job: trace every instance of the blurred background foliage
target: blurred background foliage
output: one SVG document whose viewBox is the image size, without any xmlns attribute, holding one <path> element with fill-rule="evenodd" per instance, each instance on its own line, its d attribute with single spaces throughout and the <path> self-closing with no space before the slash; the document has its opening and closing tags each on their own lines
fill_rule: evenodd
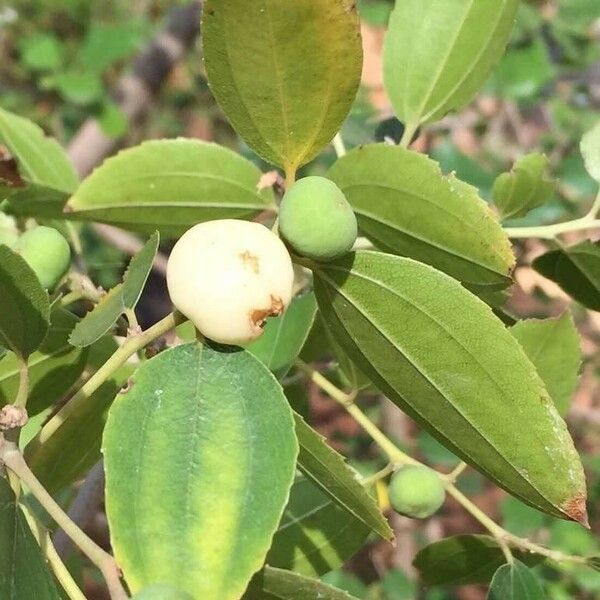
<svg viewBox="0 0 600 600">
<path fill-rule="evenodd" d="M 120 77 L 130 72 L 135 57 L 159 34 L 169 11 L 179 3 L 167 0 L 5 0 L 0 10 L 0 106 L 37 122 L 66 146 L 87 120 L 96 119 L 107 137 L 119 138 L 125 147 L 150 138 L 185 136 L 211 140 L 239 149 L 267 171 L 269 167 L 241 145 L 214 102 L 204 76 L 199 41 L 175 67 L 143 120 L 128 122 L 113 91 Z M 532 151 L 546 152 L 558 184 L 552 200 L 517 223 L 541 224 L 579 216 L 596 193 L 595 185 L 584 169 L 578 146 L 581 136 L 600 117 L 600 2 L 596 0 L 524 1 L 507 53 L 481 93 L 468 109 L 425 128 L 414 144 L 414 148 L 432 155 L 448 171 L 479 188 L 482 196 L 489 201 L 494 178 L 521 156 Z M 573 305 L 583 338 L 586 363 L 569 421 L 589 474 L 592 531 L 547 517 L 506 496 L 471 470 L 459 481 L 463 491 L 513 533 L 526 536 L 568 553 L 599 553 L 598 534 L 600 530 L 600 392 L 598 387 L 600 316 Z M 459 507 L 448 501 L 441 513 L 423 524 L 392 515 L 398 543 L 395 548 L 373 540 L 344 569 L 327 574 L 323 579 L 368 600 L 453 599 L 473 600 L 485 597 L 482 587 L 422 590 L 410 562 L 422 546 L 448 535 L 479 531 Z M 403 126 L 394 119 L 382 85 L 381 50 L 386 23 L 393 4 L 391 0 L 359 0 L 365 51 L 363 86 L 341 133 L 348 147 L 370 142 L 399 139 Z M 366 475 L 382 467 L 359 428 L 314 388 L 300 388 L 294 392 L 320 430 Z M 568 299 L 554 286 L 537 275 L 528 265 L 546 246 L 533 240 L 517 244 L 519 264 L 509 309 L 521 317 L 558 316 L 568 305 Z M 373 397 L 371 411 L 400 445 L 438 469 L 450 470 L 458 460 L 424 432 Z M 600 573 L 577 567 L 558 570 L 546 563 L 538 567 L 551 600 L 600 598 Z M 103 243 L 97 231 L 85 226 L 81 233 L 91 277 L 106 288 L 115 285 L 122 272 L 127 250 Z M 74 553 L 69 564 L 83 581 L 90 598 L 103 598 L 96 573 Z M 145 310 L 149 320 L 167 303 L 161 274 L 154 277 Z M 332 148 L 304 169 L 304 173 L 323 173 L 336 158 Z M 106 525 L 100 515 L 90 527 L 92 535 L 106 544 Z M 380 500 L 385 504 L 385 490 L 380 490 Z M 73 495 L 65 491 L 65 502 Z"/>
</svg>

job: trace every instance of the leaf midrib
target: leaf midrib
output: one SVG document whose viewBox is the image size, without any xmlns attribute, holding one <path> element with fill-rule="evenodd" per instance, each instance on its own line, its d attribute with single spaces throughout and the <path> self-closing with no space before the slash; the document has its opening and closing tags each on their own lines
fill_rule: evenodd
<svg viewBox="0 0 600 600">
<path fill-rule="evenodd" d="M 542 499 L 551 504 L 558 510 L 562 512 L 561 508 L 555 505 L 539 491 L 537 487 L 520 473 L 489 439 L 463 414 L 453 402 L 450 402 L 446 394 L 442 392 L 416 364 L 408 356 L 400 350 L 384 331 L 380 330 L 379 331 L 396 351 L 406 357 L 416 370 L 424 376 L 430 384 L 448 403 L 461 417 L 466 423 L 476 431 L 482 440 L 485 440 L 489 447 L 492 448 L 497 455 L 521 480 L 526 482 Z M 348 295 L 344 294 L 340 288 L 330 278 L 326 276 L 320 271 L 320 275 L 329 282 L 330 286 L 337 290 L 339 294 L 352 304 L 373 326 L 377 328 L 371 319 Z M 415 407 L 411 404 L 411 408 L 420 414 L 423 420 L 429 422 Z M 345 269 L 336 268 L 341 272 L 348 273 Z M 543 508 L 529 499 L 529 501 L 537 505 L 542 511 Z M 477 462 L 475 457 L 470 456 L 474 463 Z M 356 272 L 352 272 L 353 276 L 357 276 Z M 374 283 L 380 284 L 374 280 L 370 280 Z M 385 379 L 380 373 L 380 378 Z M 330 264 L 327 268 L 333 268 Z M 465 454 L 468 454 L 463 450 L 461 451 Z M 415 306 L 417 310 L 421 309 Z M 427 316 L 427 313 L 422 313 Z M 443 437 L 446 438 L 445 434 Z"/>
<path fill-rule="evenodd" d="M 481 229 L 477 229 L 475 225 L 463 219 L 462 215 L 455 213 L 442 204 L 437 204 L 427 197 L 416 193 L 402 186 L 395 186 L 372 182 L 367 182 L 359 184 L 352 184 L 344 187 L 344 190 L 363 188 L 379 188 L 402 194 L 414 199 L 422 201 L 428 204 L 437 211 L 444 213 L 455 219 L 463 226 L 477 236 L 498 260 L 502 264 L 506 263 L 502 254 L 495 245 L 487 243 L 487 239 L 481 237 Z M 381 216 L 371 213 L 366 208 L 358 207 L 352 202 L 355 211 L 360 214 L 363 214 L 388 226 L 399 230 L 449 253 L 489 269 L 490 265 L 474 261 L 472 258 L 465 256 L 454 250 L 444 246 L 437 244 L 430 240 L 421 237 L 412 232 L 407 231 L 401 228 L 396 224 L 391 223 Z M 481 210 L 482 217 L 491 219 Z"/>
</svg>

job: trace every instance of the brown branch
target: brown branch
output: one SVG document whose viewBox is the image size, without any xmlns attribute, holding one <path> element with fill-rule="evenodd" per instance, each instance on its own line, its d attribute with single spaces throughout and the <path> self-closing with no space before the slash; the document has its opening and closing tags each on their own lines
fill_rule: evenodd
<svg viewBox="0 0 600 600">
<path fill-rule="evenodd" d="M 201 1 L 194 1 L 187 5 L 173 8 L 169 14 L 165 30 L 159 34 L 149 46 L 134 62 L 132 72 L 122 77 L 113 94 L 115 101 L 130 123 L 135 123 L 145 116 L 152 105 L 153 100 L 161 88 L 173 68 L 185 55 L 199 34 Z M 106 157 L 113 153 L 123 142 L 123 138 L 113 138 L 105 135 L 96 119 L 88 119 L 76 134 L 69 145 L 68 152 L 80 176 L 85 176 Z"/>
</svg>

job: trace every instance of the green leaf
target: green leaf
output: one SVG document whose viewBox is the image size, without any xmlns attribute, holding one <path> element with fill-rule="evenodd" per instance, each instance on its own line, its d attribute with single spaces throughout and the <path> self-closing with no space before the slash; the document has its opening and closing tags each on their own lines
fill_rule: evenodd
<svg viewBox="0 0 600 600">
<path fill-rule="evenodd" d="M 140 297 L 152 267 L 159 243 L 159 233 L 155 232 L 135 257 L 133 257 L 123 277 L 123 282 L 111 290 L 92 311 L 85 316 L 75 327 L 69 339 L 70 343 L 75 346 L 85 347 L 91 345 L 107 333 L 125 311 L 134 309 Z"/>
<path fill-rule="evenodd" d="M 262 336 L 246 348 L 246 349 L 264 363 L 278 378 L 285 375 L 299 354 L 307 338 L 313 323 L 316 312 L 316 302 L 314 294 L 310 292 L 294 298 L 285 313 L 281 316 L 268 320 Z"/>
<path fill-rule="evenodd" d="M 511 31 L 519 4 L 518 0 L 434 0 L 404 0 L 397 3 L 391 17 L 384 50 L 384 73 L 385 85 L 398 118 L 412 129 L 425 122 L 435 120 L 452 110 L 462 108 L 473 98 L 503 54 Z"/>
<path fill-rule="evenodd" d="M 63 396 L 79 378 L 85 368 L 87 357 L 87 352 L 69 345 L 68 337 L 78 320 L 73 314 L 59 307 L 54 307 L 50 317 L 50 329 L 40 348 L 29 357 L 29 394 L 27 404 L 27 410 L 30 417 L 37 414 Z M 19 385 L 19 361 L 15 355 L 8 355 L 0 364 L 0 405 L 11 403 L 16 396 Z"/>
<path fill-rule="evenodd" d="M 320 578 L 322 582 L 345 591 L 353 596 L 362 600 L 368 598 L 369 591 L 367 587 L 356 574 L 350 572 L 342 569 L 338 569 L 326 574 Z"/>
<path fill-rule="evenodd" d="M 114 138 L 118 138 L 124 136 L 127 132 L 129 128 L 129 122 L 127 116 L 117 104 L 111 101 L 105 101 L 103 106 L 102 111 L 98 117 L 98 121 L 104 133 L 108 136 Z"/>
<path fill-rule="evenodd" d="M 465 535 L 449 537 L 433 543 L 420 550 L 415 557 L 413 564 L 418 571 L 423 584 L 427 586 L 457 586 L 475 584 L 486 584 L 490 582 L 496 570 L 504 564 L 506 560 L 502 550 L 494 538 L 484 535 Z M 521 552 L 517 550 L 512 550 L 515 557 L 532 566 L 542 561 L 544 557 Z"/>
<path fill-rule="evenodd" d="M 52 78 L 51 83 L 52 87 L 56 89 L 65 100 L 73 104 L 84 106 L 94 103 L 102 99 L 105 93 L 102 80 L 98 74 L 90 71 L 70 71 L 58 74 Z"/>
<path fill-rule="evenodd" d="M 41 187 L 69 193 L 73 191 L 78 185 L 78 177 L 66 153 L 54 139 L 46 137 L 41 129 L 32 122 L 0 108 L 0 143 L 7 147 L 13 157 L 17 160 L 21 177 L 29 184 L 37 184 Z"/>
<path fill-rule="evenodd" d="M 126 21 L 119 23 L 92 23 L 78 54 L 78 57 L 88 70 L 100 73 L 116 62 L 127 57 L 138 49 L 143 39 L 143 29 L 137 21 L 130 22 Z"/>
<path fill-rule="evenodd" d="M 0 476 L 0 557 L 0 597 L 4 600 L 24 600 L 28 599 L 43 600 L 60 600 L 61 597 L 47 568 L 39 546 L 30 530 L 26 520 L 19 507 L 12 490 L 7 480 Z"/>
<path fill-rule="evenodd" d="M 252 2 L 245 0 L 208 0 L 204 5 L 202 30 L 205 64 L 211 89 L 235 129 L 254 151 L 272 163 L 292 171 L 311 160 L 331 141 L 349 112 L 360 82 L 362 57 L 359 21 L 354 0 L 297 0 L 291 3 L 285 0 L 259 0 Z"/>
<path fill-rule="evenodd" d="M 237 348 L 187 344 L 165 351 L 141 366 L 134 375 L 128 392 L 120 395 L 111 407 L 103 441 L 106 474 L 107 510 L 115 556 L 133 593 L 152 583 L 172 584 L 196 597 L 208 600 L 233 600 L 240 597 L 251 577 L 262 565 L 283 512 L 294 477 L 298 449 L 291 411 L 280 386 L 263 364 L 248 353 Z"/>
<path fill-rule="evenodd" d="M 359 252 L 334 262 L 315 267 L 315 291 L 320 309 L 340 344 L 382 391 L 450 450 L 511 493 L 540 510 L 559 517 L 585 522 L 585 482 L 582 467 L 564 422 L 558 414 L 534 368 L 516 340 L 484 304 L 447 275 L 413 260 L 372 252 Z"/>
<path fill-rule="evenodd" d="M 41 285 L 36 275 L 23 258 L 4 245 L 0 245 L 0 290 L 2 290 L 2 308 L 0 312 L 0 343 L 20 356 L 26 358 L 40 346 L 48 331 L 50 318 L 50 307 L 48 295 Z"/>
<path fill-rule="evenodd" d="M 568 294 L 575 300 L 591 310 L 600 311 L 600 242 L 584 241 L 578 244 L 549 252 L 535 259 L 532 264 L 533 268 L 545 277 L 555 282 Z"/>
<path fill-rule="evenodd" d="M 384 539 L 391 540 L 393 536 L 393 532 L 379 509 L 376 501 L 358 481 L 356 472 L 346 463 L 343 457 L 330 447 L 322 436 L 315 431 L 298 415 L 294 413 L 296 433 L 300 448 L 298 459 L 298 468 L 305 476 L 315 484 L 337 504 L 351 514 L 365 525 Z"/>
<path fill-rule="evenodd" d="M 596 556 L 592 557 L 590 557 L 586 558 L 586 565 L 596 571 L 600 571 L 600 557 Z"/>
<path fill-rule="evenodd" d="M 69 416 L 47 440 L 40 444 L 31 444 L 26 447 L 25 456 L 30 467 L 38 479 L 51 494 L 55 494 L 85 475 L 101 458 L 101 441 L 109 407 L 117 395 L 121 386 L 133 372 L 133 368 L 127 364 L 97 390 Z"/>
<path fill-rule="evenodd" d="M 382 588 L 386 596 L 389 600 L 414 600 L 418 595 L 418 587 L 416 582 L 399 569 L 390 569 L 383 577 L 381 581 Z"/>
<path fill-rule="evenodd" d="M 555 187 L 555 181 L 549 178 L 547 174 L 549 160 L 545 155 L 533 153 L 525 156 L 516 162 L 511 172 L 502 174 L 496 179 L 493 189 L 494 201 L 500 210 L 503 219 L 515 218 L 524 216 L 531 210 L 540 206 L 549 200 Z"/>
<path fill-rule="evenodd" d="M 67 192 L 56 190 L 36 184 L 32 184 L 24 188 L 15 188 L 8 198 L 8 204 L 7 211 L 17 216 L 32 217 L 39 219 L 64 219 L 63 208 L 69 196 Z"/>
<path fill-rule="evenodd" d="M 370 530 L 350 513 L 336 505 L 333 500 L 304 478 L 300 476 L 293 485 L 289 500 L 267 556 L 268 564 L 309 576 L 318 576 L 339 567 L 362 547 Z"/>
<path fill-rule="evenodd" d="M 503 98 L 508 99 L 534 102 L 546 85 L 550 83 L 557 75 L 557 69 L 553 62 L 546 42 L 541 36 L 537 36 L 529 46 L 512 48 L 499 64 L 486 88 L 489 93 L 493 93 Z"/>
<path fill-rule="evenodd" d="M 584 159 L 585 166 L 590 175 L 597 181 L 600 182 L 600 122 L 595 127 L 584 135 L 581 142 L 581 153 Z"/>
<path fill-rule="evenodd" d="M 487 598 L 489 600 L 544 600 L 546 597 L 542 588 L 537 578 L 521 561 L 516 561 L 512 564 L 506 564 L 500 567 L 494 575 Z"/>
<path fill-rule="evenodd" d="M 195 223 L 222 218 L 252 218 L 262 211 L 275 208 L 271 189 L 256 191 L 262 173 L 257 167 L 232 151 L 214 144 L 195 140 L 178 139 L 150 141 L 122 152 L 108 159 L 85 180 L 66 205 L 67 217 L 109 223 L 128 229 L 150 232 L 158 229 L 162 235 L 177 237 Z"/>
<path fill-rule="evenodd" d="M 490 170 L 480 163 L 480 157 L 472 157 L 465 154 L 450 140 L 445 140 L 431 148 L 430 157 L 439 163 L 441 168 L 444 173 L 454 172 L 457 178 L 477 188 L 482 198 L 486 199 L 490 198 L 495 177 Z"/>
<path fill-rule="evenodd" d="M 379 144 L 357 148 L 336 162 L 328 175 L 343 191 L 357 214 L 360 229 L 376 246 L 388 252 L 416 259 L 436 267 L 471 287 L 496 290 L 506 288 L 510 283 L 510 273 L 514 264 L 514 258 L 508 238 L 487 206 L 479 197 L 476 189 L 450 175 L 443 176 L 437 164 L 424 155 L 389 145 Z"/>
<path fill-rule="evenodd" d="M 248 589 L 244 595 L 242 600 L 358 600 L 354 597 L 343 591 L 321 582 L 290 571 L 283 570 L 266 565 L 253 579 Z"/>
<path fill-rule="evenodd" d="M 538 530 L 542 528 L 547 520 L 545 515 L 526 505 L 511 496 L 507 496 L 501 503 L 499 507 L 502 515 L 502 526 L 514 534 L 523 537 L 527 537 L 534 536 Z"/>
<path fill-rule="evenodd" d="M 570 312 L 565 312 L 561 317 L 554 319 L 521 321 L 511 328 L 511 332 L 517 339 L 527 355 L 536 368 L 557 408 L 562 417 L 568 412 L 572 398 L 577 386 L 582 360 L 582 355 L 579 335 Z"/>
<path fill-rule="evenodd" d="M 329 343 L 337 361 L 339 368 L 339 374 L 342 380 L 342 383 L 348 386 L 350 390 L 355 391 L 365 390 L 373 384 L 369 379 L 348 356 L 336 340 L 324 319 L 321 318 L 323 329 L 324 329 Z"/>
<path fill-rule="evenodd" d="M 62 65 L 63 59 L 63 48 L 59 40 L 55 35 L 49 34 L 37 34 L 23 38 L 20 46 L 22 62 L 30 69 L 36 71 L 50 71 L 58 69 Z"/>
</svg>

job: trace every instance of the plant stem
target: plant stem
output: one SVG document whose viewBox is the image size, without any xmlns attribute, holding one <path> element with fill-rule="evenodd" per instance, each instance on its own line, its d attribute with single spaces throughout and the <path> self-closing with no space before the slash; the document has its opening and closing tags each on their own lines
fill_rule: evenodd
<svg viewBox="0 0 600 600">
<path fill-rule="evenodd" d="M 332 142 L 335 151 L 338 158 L 345 156 L 347 152 L 346 149 L 345 144 L 342 137 L 339 131 L 334 138 Z"/>
<path fill-rule="evenodd" d="M 102 549 L 77 526 L 54 500 L 30 470 L 17 446 L 9 442 L 5 442 L 0 449 L 0 458 L 8 469 L 15 473 L 53 519 L 74 542 L 93 564 L 99 568 L 107 584 L 111 600 L 127 600 L 127 596 L 120 581 L 119 569 L 113 557 Z"/>
<path fill-rule="evenodd" d="M 392 473 L 393 473 L 397 466 L 390 462 L 387 466 L 370 476 L 366 477 L 361 480 L 361 484 L 366 487 L 383 479 Z"/>
<path fill-rule="evenodd" d="M 86 275 L 76 272 L 71 272 L 68 276 L 68 285 L 72 291 L 76 291 L 81 293 L 83 298 L 95 303 L 99 303 L 103 297 L 103 292 L 97 288 L 90 279 Z"/>
<path fill-rule="evenodd" d="M 454 485 L 454 481 L 467 466 L 466 463 L 461 463 L 449 474 L 438 473 L 441 480 L 448 494 L 452 497 L 484 527 L 488 530 L 497 542 L 509 563 L 514 561 L 510 547 L 538 554 L 557 562 L 572 562 L 580 564 L 586 564 L 586 558 L 579 556 L 566 555 L 514 535 L 507 531 L 495 522 L 478 507 Z M 346 409 L 359 423 L 390 459 L 390 464 L 381 471 L 365 481 L 370 483 L 372 479 L 379 480 L 394 470 L 400 465 L 409 464 L 427 466 L 422 463 L 403 453 L 361 410 L 354 402 L 354 395 L 349 395 L 341 390 L 317 371 L 302 361 L 298 359 L 295 364 L 299 370 L 306 374 L 308 378 Z"/>
<path fill-rule="evenodd" d="M 567 562 L 572 562 L 578 564 L 586 564 L 586 558 L 581 556 L 567 555 L 561 552 L 550 549 L 532 542 L 527 539 L 516 536 L 508 532 L 505 532 L 505 538 L 508 543 L 524 551 L 542 555 L 558 563 Z"/>
<path fill-rule="evenodd" d="M 586 216 L 581 218 L 566 222 L 552 225 L 528 227 L 504 228 L 505 233 L 511 238 L 515 239 L 524 238 L 530 238 L 553 239 L 557 236 L 565 233 L 593 229 L 600 227 L 600 220 Z"/>
<path fill-rule="evenodd" d="M 156 339 L 163 335 L 185 320 L 183 316 L 176 312 L 169 315 L 142 333 L 129 337 L 126 341 L 90 378 L 78 391 L 46 424 L 30 443 L 32 451 L 36 450 L 52 436 L 72 413 L 76 410 L 118 369 L 134 354 Z"/>
<path fill-rule="evenodd" d="M 506 536 L 507 532 L 497 524 L 450 482 L 446 481 L 445 486 L 447 493 L 451 496 L 490 532 L 497 541 L 509 564 L 514 561 L 510 548 L 506 541 Z"/>
<path fill-rule="evenodd" d="M 416 132 L 418 128 L 418 125 L 409 124 L 407 123 L 400 141 L 399 145 L 404 148 L 408 148 L 409 147 Z"/>
<path fill-rule="evenodd" d="M 597 217 L 600 210 L 600 192 L 596 198 L 591 208 L 585 216 L 580 218 L 565 222 L 551 225 L 527 227 L 504 228 L 505 233 L 511 238 L 515 239 L 522 238 L 530 238 L 553 239 L 562 234 L 578 231 L 600 228 L 600 221 Z"/>
<path fill-rule="evenodd" d="M 348 395 L 338 388 L 320 373 L 302 361 L 297 359 L 296 366 L 303 372 L 319 387 L 345 408 L 370 436 L 396 466 L 408 464 L 420 464 L 416 460 L 402 452 L 368 417 L 358 406 L 353 403 L 355 394 Z"/>
<path fill-rule="evenodd" d="M 293 166 L 285 166 L 285 191 L 289 190 L 295 182 L 296 178 L 296 173 L 297 169 Z"/>
<path fill-rule="evenodd" d="M 600 212 L 600 189 L 593 204 L 590 210 L 587 214 L 586 216 L 591 219 L 595 219 L 597 217 Z"/>
<path fill-rule="evenodd" d="M 24 408 L 26 407 L 29 391 L 29 371 L 27 359 L 20 359 L 19 376 L 19 386 L 17 394 L 13 404 L 19 408 Z"/>
<path fill-rule="evenodd" d="M 466 463 L 461 461 L 453 471 L 444 477 L 451 483 L 455 483 L 458 478 L 464 471 L 468 466 Z"/>
<path fill-rule="evenodd" d="M 135 311 L 136 310 L 127 308 L 126 310 L 125 308 L 125 315 L 127 319 L 129 326 L 130 330 L 134 330 L 139 329 L 139 325 L 136 314 L 135 315 Z"/>
<path fill-rule="evenodd" d="M 59 556 L 51 540 L 49 533 L 39 522 L 30 510 L 28 506 L 21 504 L 21 508 L 32 532 L 49 563 L 56 578 L 68 596 L 70 600 L 86 600 L 83 594 L 75 581 Z"/>
<path fill-rule="evenodd" d="M 62 307 L 67 306 L 73 303 L 86 298 L 83 292 L 79 290 L 75 290 L 66 294 L 60 299 L 60 303 Z"/>
</svg>

